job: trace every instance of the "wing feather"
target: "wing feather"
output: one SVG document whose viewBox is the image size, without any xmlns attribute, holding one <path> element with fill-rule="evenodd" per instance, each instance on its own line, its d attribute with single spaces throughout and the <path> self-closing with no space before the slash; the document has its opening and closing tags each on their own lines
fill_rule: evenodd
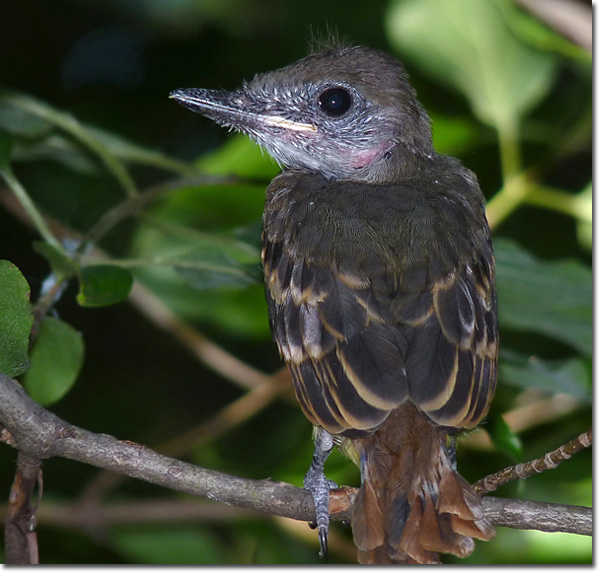
<svg viewBox="0 0 600 572">
<path fill-rule="evenodd" d="M 407 358 L 407 367 L 411 399 L 435 422 L 442 426 L 471 428 L 477 425 L 486 414 L 495 388 L 497 350 L 497 328 L 493 282 L 493 262 L 481 261 L 476 264 L 466 265 L 460 273 L 452 272 L 433 286 L 431 312 L 426 322 L 413 327 L 414 332 Z"/>
<path fill-rule="evenodd" d="M 483 228 L 470 249 L 461 246 L 460 254 L 450 236 L 436 234 L 431 250 L 421 245 L 434 237 L 432 219 L 428 219 L 410 235 L 403 238 L 419 245 L 413 254 L 407 246 L 389 248 L 384 244 L 373 245 L 374 261 L 365 260 L 365 245 L 354 244 L 347 236 L 341 244 L 334 234 L 343 228 L 334 226 L 330 218 L 319 231 L 322 237 L 302 235 L 306 251 L 298 252 L 298 233 L 305 232 L 306 225 L 294 226 L 293 216 L 306 216 L 299 200 L 270 211 L 276 231 L 263 233 L 263 265 L 272 332 L 281 354 L 290 367 L 299 402 L 311 421 L 333 433 L 348 435 L 375 430 L 392 410 L 409 398 L 434 422 L 444 427 L 473 428 L 486 414 L 495 389 L 498 343 L 493 255 L 487 229 Z M 348 233 L 370 240 L 375 236 L 367 223 L 356 219 Z M 392 262 L 397 255 L 404 258 L 399 266 Z M 361 261 L 353 265 L 351 253 Z M 287 235 L 279 228 L 292 229 Z M 327 210 L 327 218 L 335 214 Z"/>
</svg>

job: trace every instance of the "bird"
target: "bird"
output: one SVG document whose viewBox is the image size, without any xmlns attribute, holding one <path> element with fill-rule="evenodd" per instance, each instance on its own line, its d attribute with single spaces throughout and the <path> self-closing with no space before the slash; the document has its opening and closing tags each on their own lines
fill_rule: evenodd
<svg viewBox="0 0 600 572">
<path fill-rule="evenodd" d="M 455 435 L 478 426 L 488 413 L 497 380 L 498 333 L 494 257 L 484 198 L 475 174 L 455 158 L 434 152 L 431 123 L 400 60 L 383 51 L 358 45 L 334 45 L 316 51 L 283 68 L 259 74 L 232 91 L 197 88 L 176 89 L 169 95 L 181 105 L 229 129 L 244 133 L 275 159 L 282 169 L 266 188 L 261 253 L 269 318 L 274 341 L 288 366 L 299 406 L 314 427 L 315 452 L 303 485 L 313 496 L 322 555 L 326 555 L 329 525 L 328 494 L 336 485 L 325 477 L 324 462 L 335 445 L 360 467 L 361 485 L 352 507 L 351 525 L 359 563 L 438 563 L 442 552 L 465 558 L 474 551 L 474 539 L 489 540 L 496 535 L 478 496 L 456 469 Z"/>
</svg>

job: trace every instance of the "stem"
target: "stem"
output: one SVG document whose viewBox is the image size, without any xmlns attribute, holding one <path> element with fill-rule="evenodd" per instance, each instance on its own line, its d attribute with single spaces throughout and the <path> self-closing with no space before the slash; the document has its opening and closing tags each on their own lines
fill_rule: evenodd
<svg viewBox="0 0 600 572">
<path fill-rule="evenodd" d="M 490 229 L 498 225 L 521 204 L 527 204 L 552 210 L 572 217 L 582 222 L 592 222 L 593 215 L 590 202 L 587 197 L 583 196 L 587 191 L 586 189 L 577 195 L 572 194 L 546 186 L 533 184 L 526 173 L 522 173 L 511 179 L 488 203 L 486 209 Z"/>
<path fill-rule="evenodd" d="M 127 198 L 104 213 L 88 231 L 82 240 L 78 250 L 79 254 L 83 252 L 89 243 L 97 244 L 103 236 L 121 221 L 129 216 L 141 213 L 150 204 L 155 201 L 193 185 L 207 185 L 211 184 L 222 185 L 238 182 L 237 178 L 229 176 L 221 176 L 201 175 L 193 177 L 180 179 L 159 184 L 139 194 Z"/>
<path fill-rule="evenodd" d="M 41 118 L 67 132 L 96 155 L 119 182 L 128 196 L 137 196 L 137 189 L 135 183 L 121 162 L 108 150 L 104 144 L 95 137 L 71 115 L 54 109 L 31 97 L 23 94 L 15 94 L 7 92 L 0 92 L 0 100 Z"/>
<path fill-rule="evenodd" d="M 44 240 L 59 250 L 63 251 L 61 244 L 52 233 L 41 214 L 31 199 L 26 190 L 17 179 L 9 165 L 5 166 L 7 167 L 0 169 L 0 174 L 17 198 L 31 219 L 40 234 Z"/>
<path fill-rule="evenodd" d="M 505 185 L 488 202 L 486 208 L 486 212 L 490 228 L 496 227 L 525 201 L 529 187 L 528 177 L 524 172 L 505 181 Z"/>
<path fill-rule="evenodd" d="M 505 186 L 487 203 L 487 215 L 490 227 L 497 226 L 516 209 L 523 202 L 528 186 L 526 178 L 522 172 L 522 158 L 517 133 L 518 129 L 516 125 L 505 124 L 498 127 L 498 135 L 502 176 Z"/>
<path fill-rule="evenodd" d="M 573 195 L 569 193 L 548 187 L 540 186 L 530 188 L 524 199 L 526 203 L 550 209 L 573 217 L 583 222 L 592 222 L 592 217 L 591 200 L 589 205 L 580 195 Z"/>
<path fill-rule="evenodd" d="M 60 299 L 68 283 L 68 278 L 64 276 L 59 279 L 54 273 L 52 276 L 55 281 L 50 288 L 47 293 L 40 297 L 35 305 L 32 309 L 32 313 L 34 317 L 34 322 L 31 329 L 30 340 L 30 346 L 35 343 L 41 327 L 41 325 L 48 313 L 56 302 Z"/>
<path fill-rule="evenodd" d="M 498 134 L 502 175 L 505 185 L 514 177 L 520 173 L 522 169 L 522 162 L 518 136 L 518 126 L 507 123 L 498 127 Z"/>
</svg>

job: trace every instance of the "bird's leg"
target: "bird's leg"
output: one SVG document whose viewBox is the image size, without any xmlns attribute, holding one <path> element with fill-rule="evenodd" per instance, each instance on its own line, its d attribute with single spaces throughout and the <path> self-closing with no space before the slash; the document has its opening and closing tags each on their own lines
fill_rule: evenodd
<svg viewBox="0 0 600 572">
<path fill-rule="evenodd" d="M 310 468 L 304 479 L 304 488 L 312 493 L 316 514 L 316 527 L 319 533 L 320 549 L 319 556 L 327 558 L 328 531 L 330 518 L 329 511 L 329 490 L 338 486 L 335 483 L 327 479 L 324 472 L 324 466 L 325 462 L 332 450 L 334 445 L 333 436 L 321 428 L 317 428 L 315 438 L 315 448 Z"/>
</svg>

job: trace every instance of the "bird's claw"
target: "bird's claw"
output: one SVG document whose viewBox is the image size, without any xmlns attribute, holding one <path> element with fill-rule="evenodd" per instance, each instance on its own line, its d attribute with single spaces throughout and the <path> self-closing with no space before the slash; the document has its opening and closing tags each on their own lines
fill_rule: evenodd
<svg viewBox="0 0 600 572">
<path fill-rule="evenodd" d="M 318 532 L 319 536 L 319 543 L 320 545 L 319 556 L 323 558 L 327 559 L 328 555 L 328 528 L 329 527 L 325 526 L 321 528 L 320 527 Z M 308 523 L 310 528 L 314 530 L 318 527 L 317 523 L 313 521 Z"/>
<path fill-rule="evenodd" d="M 322 527 L 319 527 L 319 540 L 320 546 L 319 555 L 321 558 L 328 559 L 328 524 Z"/>
</svg>

